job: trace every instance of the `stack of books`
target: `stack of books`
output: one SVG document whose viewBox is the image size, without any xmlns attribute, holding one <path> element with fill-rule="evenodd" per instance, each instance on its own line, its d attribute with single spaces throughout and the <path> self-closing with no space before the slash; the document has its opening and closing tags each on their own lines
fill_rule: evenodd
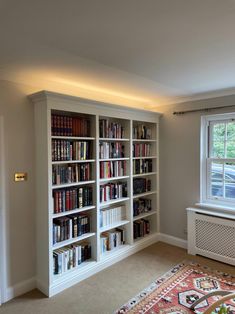
<svg viewBox="0 0 235 314">
<path fill-rule="evenodd" d="M 127 197 L 127 182 L 118 182 L 114 183 L 109 183 L 104 185 L 100 185 L 100 203 L 112 200 L 121 198 L 123 197 Z"/>
<path fill-rule="evenodd" d="M 121 144 L 123 143 L 117 142 L 113 143 L 107 142 L 101 142 L 99 145 L 99 158 L 103 159 L 112 158 L 123 158 L 124 156 L 124 154 L 125 146 Z"/>
<path fill-rule="evenodd" d="M 115 230 L 107 232 L 103 232 L 101 235 L 100 241 L 101 249 L 101 254 L 105 253 L 106 251 L 110 251 L 121 246 L 121 245 L 125 244 L 125 230 L 120 228 L 116 228 Z"/>
<path fill-rule="evenodd" d="M 115 207 L 101 210 L 100 213 L 100 227 L 103 227 L 111 225 L 119 222 L 125 219 L 126 217 L 126 207 L 124 206 L 117 206 L 119 207 Z"/>
<path fill-rule="evenodd" d="M 134 230 L 133 228 L 133 233 L 134 239 L 137 239 L 139 237 L 143 237 L 148 234 L 150 233 L 150 224 L 149 220 L 141 219 L 140 220 L 136 220 L 133 224 Z"/>
<path fill-rule="evenodd" d="M 91 244 L 88 242 L 79 242 L 81 243 L 77 243 L 67 246 L 66 246 L 60 249 L 54 250 L 53 255 L 53 271 L 54 275 L 66 273 L 67 271 L 76 267 L 85 261 L 90 259 L 91 257 Z"/>
<path fill-rule="evenodd" d="M 115 122 L 111 122 L 107 119 L 101 119 L 99 123 L 99 130 L 100 138 L 124 138 L 124 130 L 123 126 L 119 123 Z"/>
<path fill-rule="evenodd" d="M 121 176 L 125 176 L 126 174 L 126 161 L 120 160 L 118 161 L 106 161 L 100 162 L 100 178 L 109 178 Z"/>
<path fill-rule="evenodd" d="M 52 168 L 52 183 L 53 185 L 57 185 L 69 183 L 76 183 L 82 181 L 87 181 L 91 180 L 91 168 L 92 168 L 90 163 L 83 163 L 79 164 L 75 164 L 57 165 L 53 165 Z"/>
<path fill-rule="evenodd" d="M 92 204 L 92 187 L 86 186 L 85 187 L 75 188 L 71 188 L 55 190 L 53 192 L 53 203 L 54 213 L 59 213 L 87 206 L 91 206 Z"/>
<path fill-rule="evenodd" d="M 51 119 L 51 130 L 52 136 L 71 136 L 84 137 L 88 137 L 90 133 L 90 120 L 85 118 L 79 117 L 73 117 L 62 115 L 58 115 L 52 114 Z"/>
<path fill-rule="evenodd" d="M 76 215 L 71 215 L 54 219 L 53 222 L 53 244 L 74 238 L 75 238 L 84 234 L 90 232 L 91 225 L 90 224 L 90 218 L 89 216 L 85 214 L 80 214 L 78 215 L 74 214 Z"/>
</svg>

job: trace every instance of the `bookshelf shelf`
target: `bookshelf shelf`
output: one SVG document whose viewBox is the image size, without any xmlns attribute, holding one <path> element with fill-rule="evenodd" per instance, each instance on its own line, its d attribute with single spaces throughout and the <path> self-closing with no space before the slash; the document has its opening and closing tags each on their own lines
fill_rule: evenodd
<svg viewBox="0 0 235 314">
<path fill-rule="evenodd" d="M 134 174 L 133 173 L 133 178 L 140 177 L 148 176 L 152 175 L 156 175 L 156 172 L 148 172 L 148 173 Z"/>
<path fill-rule="evenodd" d="M 135 216 L 133 217 L 133 221 L 135 221 L 139 219 L 140 219 L 153 215 L 157 214 L 157 211 L 151 211 L 144 213 L 137 215 L 139 216 Z"/>
<path fill-rule="evenodd" d="M 155 235 L 156 235 L 156 232 L 152 232 L 150 233 L 145 235 L 145 236 L 137 238 L 138 239 L 134 239 L 134 243 L 139 244 L 142 242 L 144 242 L 151 238 Z"/>
<path fill-rule="evenodd" d="M 103 141 L 118 142 L 128 142 L 131 140 L 128 138 L 99 138 L 99 141 Z"/>
<path fill-rule="evenodd" d="M 157 141 L 154 139 L 133 139 L 133 142 L 145 142 L 147 143 L 150 142 L 148 143 L 155 142 Z"/>
<path fill-rule="evenodd" d="M 116 256 L 121 254 L 122 252 L 128 250 L 126 249 L 130 248 L 130 245 L 126 244 L 122 245 L 116 248 L 106 252 L 102 254 L 101 255 L 100 259 L 102 260 L 100 261 L 103 261 L 112 257 L 112 256 Z"/>
<path fill-rule="evenodd" d="M 53 220 L 55 218 L 62 217 L 64 216 L 73 214 L 83 212 L 97 208 L 94 206 L 86 206 L 84 207 L 75 209 L 66 211 L 64 212 L 57 213 L 53 213 L 52 216 Z"/>
<path fill-rule="evenodd" d="M 158 157 L 156 156 L 147 156 L 143 157 L 134 157 L 131 159 L 135 160 L 148 159 L 155 159 Z"/>
<path fill-rule="evenodd" d="M 117 180 L 121 180 L 129 178 L 129 176 L 117 176 L 119 177 L 104 178 L 100 179 L 100 181 L 101 183 L 106 182 L 114 181 Z"/>
<path fill-rule="evenodd" d="M 95 180 L 90 180 L 88 181 L 83 181 L 71 183 L 64 184 L 58 185 L 54 185 L 53 184 L 52 189 L 56 189 L 65 188 L 79 186 L 83 185 L 92 184 L 96 182 Z"/>
<path fill-rule="evenodd" d="M 100 208 L 106 207 L 114 204 L 124 202 L 129 200 L 131 198 L 127 197 L 122 197 L 124 198 L 114 199 L 109 201 L 103 202 L 100 203 Z"/>
<path fill-rule="evenodd" d="M 123 220 L 118 222 L 117 222 L 111 225 L 105 226 L 100 228 L 100 232 L 103 232 L 119 227 L 127 224 L 131 221 L 127 220 Z"/>
<path fill-rule="evenodd" d="M 29 96 L 34 103 L 35 119 L 36 178 L 37 244 L 37 287 L 47 296 L 52 296 L 139 250 L 157 241 L 159 229 L 159 196 L 157 192 L 159 185 L 159 145 L 158 136 L 159 113 L 119 106 L 109 105 L 94 101 L 44 91 Z M 147 224 L 150 234 L 142 238 L 134 239 L 136 235 L 136 226 L 142 222 Z M 52 244 L 54 240 L 68 237 L 68 227 L 69 232 L 76 235 L 81 225 L 84 231 L 92 230 L 80 236 Z M 149 208 L 157 209 L 133 217 L 134 213 L 142 212 L 144 207 L 145 211 Z M 86 255 L 83 262 L 79 265 L 78 256 L 82 252 Z M 135 174 L 142 169 L 148 173 Z M 86 181 L 78 181 L 78 178 L 86 178 Z M 111 156 L 123 156 L 119 158 L 108 158 Z M 100 227 L 101 221 L 107 225 Z M 60 182 L 69 182 L 71 183 L 55 184 Z M 62 231 L 67 232 L 65 237 Z"/>
<path fill-rule="evenodd" d="M 158 193 L 155 191 L 150 191 L 148 192 L 138 194 L 134 194 L 133 197 L 133 199 L 147 196 Z"/>
<path fill-rule="evenodd" d="M 121 160 L 119 161 L 124 160 L 130 160 L 130 158 L 108 158 L 106 159 L 99 159 L 99 161 L 116 161 L 114 160 L 118 161 Z"/>
<path fill-rule="evenodd" d="M 54 161 L 53 160 L 52 165 L 61 164 L 66 164 L 81 163 L 92 163 L 96 161 L 95 159 L 90 159 L 86 160 L 75 160 L 59 161 Z"/>
<path fill-rule="evenodd" d="M 90 267 L 95 266 L 96 262 L 94 259 L 90 259 L 83 262 L 79 265 L 61 274 L 59 274 L 53 275 L 53 280 L 55 284 L 60 281 L 63 281 L 67 279 L 69 277 L 67 276 L 72 276 L 78 272 L 82 272 L 83 271 L 87 269 L 85 268 L 92 268 Z"/>
<path fill-rule="evenodd" d="M 66 246 L 77 242 L 82 241 L 89 238 L 94 236 L 97 233 L 90 232 L 88 233 L 86 233 L 78 237 L 69 239 L 69 240 L 59 242 L 53 245 L 53 250 L 55 250 Z"/>
<path fill-rule="evenodd" d="M 57 139 L 77 141 L 83 141 L 94 140 L 97 138 L 93 137 L 83 137 L 67 136 L 51 136 L 51 139 Z"/>
</svg>

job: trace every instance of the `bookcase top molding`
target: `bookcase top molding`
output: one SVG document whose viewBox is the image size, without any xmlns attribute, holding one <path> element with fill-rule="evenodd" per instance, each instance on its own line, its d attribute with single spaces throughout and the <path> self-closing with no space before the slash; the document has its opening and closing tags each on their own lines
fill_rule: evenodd
<svg viewBox="0 0 235 314">
<path fill-rule="evenodd" d="M 154 111 L 136 108 L 126 106 L 103 102 L 97 101 L 90 99 L 58 93 L 45 90 L 43 90 L 32 94 L 28 96 L 33 102 L 52 101 L 57 103 L 59 102 L 63 102 L 80 105 L 87 105 L 91 106 L 95 109 L 96 107 L 100 109 L 104 109 L 105 110 L 110 109 L 124 113 L 131 113 L 131 112 L 139 114 L 148 115 L 157 118 L 161 116 L 162 114 L 158 112 Z M 122 117 L 125 118 L 125 116 Z"/>
</svg>

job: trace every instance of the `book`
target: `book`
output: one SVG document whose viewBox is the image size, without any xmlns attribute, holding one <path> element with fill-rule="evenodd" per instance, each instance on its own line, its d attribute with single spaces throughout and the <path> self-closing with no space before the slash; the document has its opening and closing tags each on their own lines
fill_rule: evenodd
<svg viewBox="0 0 235 314">
<path fill-rule="evenodd" d="M 74 164 L 56 165 L 52 165 L 52 184 L 55 185 L 75 183 L 83 181 L 87 181 L 91 180 L 91 173 L 92 165 L 89 163 L 81 163 L 79 164 Z"/>
<path fill-rule="evenodd" d="M 53 244 L 54 244 L 80 236 L 83 234 L 90 232 L 91 228 L 90 216 L 87 214 L 80 214 L 69 215 L 67 216 L 54 219 L 53 220 L 53 230 L 52 228 Z"/>
<path fill-rule="evenodd" d="M 108 119 L 101 119 L 99 122 L 99 132 L 100 138 L 124 138 L 124 127 L 120 124 L 122 123 L 108 121 L 110 120 Z"/>
<path fill-rule="evenodd" d="M 152 150 L 152 145 L 148 143 L 136 143 L 132 145 L 132 149 L 133 157 L 146 157 L 151 156 Z"/>
<path fill-rule="evenodd" d="M 118 142 L 113 143 L 107 142 L 100 142 L 99 147 L 99 157 L 100 159 L 115 158 L 124 158 L 125 154 L 125 147 L 122 143 Z"/>
<path fill-rule="evenodd" d="M 133 139 L 151 139 L 152 137 L 152 129 L 146 125 L 144 124 L 139 124 L 133 127 Z"/>
<path fill-rule="evenodd" d="M 126 207 L 124 206 L 116 206 L 118 207 L 114 207 L 106 209 L 102 209 L 100 212 L 100 226 L 101 228 L 107 226 L 117 223 L 123 220 L 125 220 L 126 216 Z"/>
<path fill-rule="evenodd" d="M 101 254 L 105 253 L 106 251 L 110 251 L 121 246 L 125 244 L 125 229 L 120 228 L 116 228 L 113 230 L 109 230 L 111 231 L 101 233 L 100 242 L 100 246 Z"/>
<path fill-rule="evenodd" d="M 151 191 L 151 181 L 150 179 L 142 178 L 134 178 L 133 181 L 133 194 L 135 195 L 143 193 L 150 191 Z"/>
<path fill-rule="evenodd" d="M 90 119 L 85 118 L 81 117 L 62 115 L 52 114 L 51 119 L 51 132 L 52 136 L 66 136 L 85 137 L 89 137 L 90 135 L 90 123 L 91 125 Z"/>
<path fill-rule="evenodd" d="M 150 233 L 150 224 L 149 220 L 143 219 L 139 219 L 141 220 L 136 220 L 133 224 L 133 235 L 134 239 L 136 239 L 140 237 L 144 237 L 146 235 Z"/>
<path fill-rule="evenodd" d="M 91 255 L 92 253 L 91 248 L 91 244 L 88 242 L 85 241 L 81 242 L 75 243 L 53 251 L 53 274 L 55 275 L 62 274 L 73 268 L 77 267 L 81 264 L 87 260 L 91 259 Z"/>
<path fill-rule="evenodd" d="M 140 174 L 152 172 L 152 159 L 140 159 L 136 160 L 133 160 L 133 174 Z"/>
<path fill-rule="evenodd" d="M 100 162 L 100 178 L 109 178 L 121 176 L 125 176 L 126 174 L 126 161 L 121 160 L 119 161 L 104 161 Z"/>
<path fill-rule="evenodd" d="M 90 141 L 77 141 L 52 139 L 52 143 L 51 147 L 52 153 L 52 161 L 62 161 L 81 160 L 86 160 L 91 159 L 92 155 L 92 142 Z"/>
<path fill-rule="evenodd" d="M 127 197 L 128 193 L 127 192 L 127 182 L 117 182 L 113 183 L 110 183 L 102 185 L 100 185 L 100 203 L 116 199 L 121 199 L 119 198 Z"/>
<path fill-rule="evenodd" d="M 140 198 L 133 201 L 133 215 L 134 217 L 144 213 L 148 212 L 152 210 L 152 203 L 151 199 L 148 199 Z"/>
</svg>

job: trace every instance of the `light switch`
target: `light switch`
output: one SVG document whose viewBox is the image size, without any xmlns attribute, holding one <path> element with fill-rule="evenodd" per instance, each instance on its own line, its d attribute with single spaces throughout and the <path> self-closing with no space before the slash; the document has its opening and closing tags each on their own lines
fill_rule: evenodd
<svg viewBox="0 0 235 314">
<path fill-rule="evenodd" d="M 15 173 L 14 181 L 17 182 L 26 181 L 27 179 L 27 173 L 22 172 L 20 173 Z"/>
</svg>

